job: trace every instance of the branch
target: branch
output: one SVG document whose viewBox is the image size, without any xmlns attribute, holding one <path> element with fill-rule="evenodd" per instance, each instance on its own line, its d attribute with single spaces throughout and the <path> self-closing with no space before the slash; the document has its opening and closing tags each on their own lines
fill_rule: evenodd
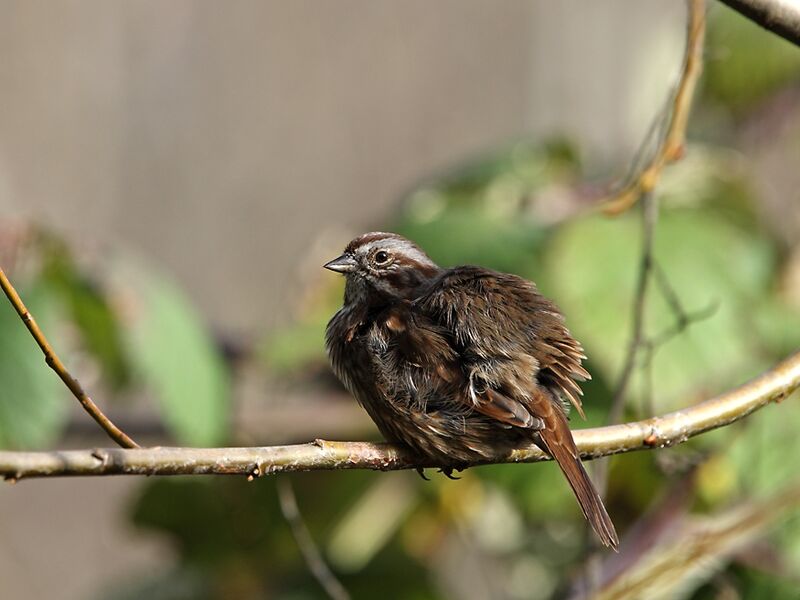
<svg viewBox="0 0 800 600">
<path fill-rule="evenodd" d="M 85 392 L 77 379 L 70 374 L 52 348 L 30 312 L 9 280 L 0 267 L 0 286 L 44 354 L 46 364 L 53 369 L 86 411 L 117 444 L 124 448 L 139 448 L 138 444 L 110 421 L 100 409 Z"/>
<path fill-rule="evenodd" d="M 800 47 L 800 4 L 795 0 L 720 0 L 720 1 L 762 27 L 782 37 L 795 45 Z"/>
<path fill-rule="evenodd" d="M 182 448 L 106 449 L 41 452 L 16 452 L 0 451 L 0 475 L 12 481 L 24 478 L 59 476 L 222 474 L 243 475 L 250 479 L 279 472 L 345 469 L 395 470 L 442 466 L 426 462 L 419 463 L 410 453 L 395 445 L 360 442 L 341 442 L 317 440 L 313 443 L 285 446 L 242 448 Z M 753 380 L 733 390 L 686 409 L 632 423 L 574 431 L 574 437 L 583 458 L 588 459 L 639 450 L 676 445 L 707 431 L 728 425 L 773 402 L 779 402 L 800 387 L 800 350 Z M 534 446 L 498 456 L 493 460 L 475 464 L 547 461 L 547 456 Z"/>
<path fill-rule="evenodd" d="M 668 128 L 649 165 L 640 172 L 634 179 L 615 195 L 603 201 L 603 210 L 606 214 L 615 215 L 623 213 L 636 203 L 643 195 L 653 191 L 659 180 L 665 166 L 680 159 L 684 154 L 686 130 L 694 94 L 702 69 L 702 58 L 706 21 L 704 0 L 688 0 L 689 14 L 684 62 L 681 77 L 672 104 L 672 109 Z"/>
</svg>

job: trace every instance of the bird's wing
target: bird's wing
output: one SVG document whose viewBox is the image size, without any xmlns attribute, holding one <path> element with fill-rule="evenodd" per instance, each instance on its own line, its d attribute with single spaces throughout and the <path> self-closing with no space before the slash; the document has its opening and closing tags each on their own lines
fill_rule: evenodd
<svg viewBox="0 0 800 600">
<path fill-rule="evenodd" d="M 580 365 L 585 356 L 582 348 L 565 327 L 563 317 L 555 305 L 539 293 L 534 284 L 514 275 L 499 273 L 477 267 L 465 266 L 448 270 L 414 301 L 415 309 L 448 332 L 463 364 L 474 366 L 467 375 L 470 379 L 473 405 L 480 411 L 507 423 L 517 425 L 523 406 L 513 406 L 530 394 L 531 380 L 535 377 L 537 383 L 564 397 L 583 415 L 580 397 L 582 393 L 576 380 L 590 379 L 590 374 Z"/>
</svg>

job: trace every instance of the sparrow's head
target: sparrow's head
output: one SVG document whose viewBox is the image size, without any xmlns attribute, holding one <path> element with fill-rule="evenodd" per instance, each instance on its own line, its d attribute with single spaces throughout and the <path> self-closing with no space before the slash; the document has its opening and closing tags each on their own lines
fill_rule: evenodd
<svg viewBox="0 0 800 600">
<path fill-rule="evenodd" d="M 381 232 L 371 232 L 358 237 L 350 242 L 342 255 L 324 265 L 327 269 L 344 274 L 347 279 L 345 298 L 346 303 L 364 301 L 373 304 L 388 300 L 411 298 L 416 290 L 439 272 L 439 267 L 413 242 L 396 234 Z"/>
</svg>

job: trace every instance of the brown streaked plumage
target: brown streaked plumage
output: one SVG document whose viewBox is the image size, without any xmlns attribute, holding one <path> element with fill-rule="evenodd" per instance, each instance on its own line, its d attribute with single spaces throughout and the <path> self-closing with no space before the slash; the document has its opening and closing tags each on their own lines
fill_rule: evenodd
<svg viewBox="0 0 800 600">
<path fill-rule="evenodd" d="M 346 275 L 344 304 L 327 326 L 326 345 L 333 369 L 389 441 L 404 443 L 420 455 L 441 464 L 446 474 L 473 461 L 490 458 L 534 442 L 554 458 L 565 475 L 588 521 L 606 546 L 618 546 L 617 533 L 581 461 L 567 422 L 567 408 L 571 403 L 583 416 L 578 381 L 591 377 L 580 363 L 585 357 L 581 346 L 570 334 L 556 305 L 539 293 L 534 284 L 516 276 L 473 266 L 440 269 L 415 243 L 392 233 L 372 232 L 350 241 L 343 254 L 324 266 Z"/>
</svg>

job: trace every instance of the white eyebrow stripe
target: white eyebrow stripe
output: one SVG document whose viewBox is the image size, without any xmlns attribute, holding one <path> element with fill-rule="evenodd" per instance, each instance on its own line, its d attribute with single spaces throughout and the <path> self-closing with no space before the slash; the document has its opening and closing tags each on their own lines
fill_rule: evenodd
<svg viewBox="0 0 800 600">
<path fill-rule="evenodd" d="M 399 252 L 417 262 L 424 264 L 432 264 L 430 258 L 415 245 L 409 241 L 402 238 L 391 236 L 393 237 L 388 237 L 372 240 L 362 246 L 363 251 L 366 255 L 377 249 L 382 249 Z"/>
</svg>

